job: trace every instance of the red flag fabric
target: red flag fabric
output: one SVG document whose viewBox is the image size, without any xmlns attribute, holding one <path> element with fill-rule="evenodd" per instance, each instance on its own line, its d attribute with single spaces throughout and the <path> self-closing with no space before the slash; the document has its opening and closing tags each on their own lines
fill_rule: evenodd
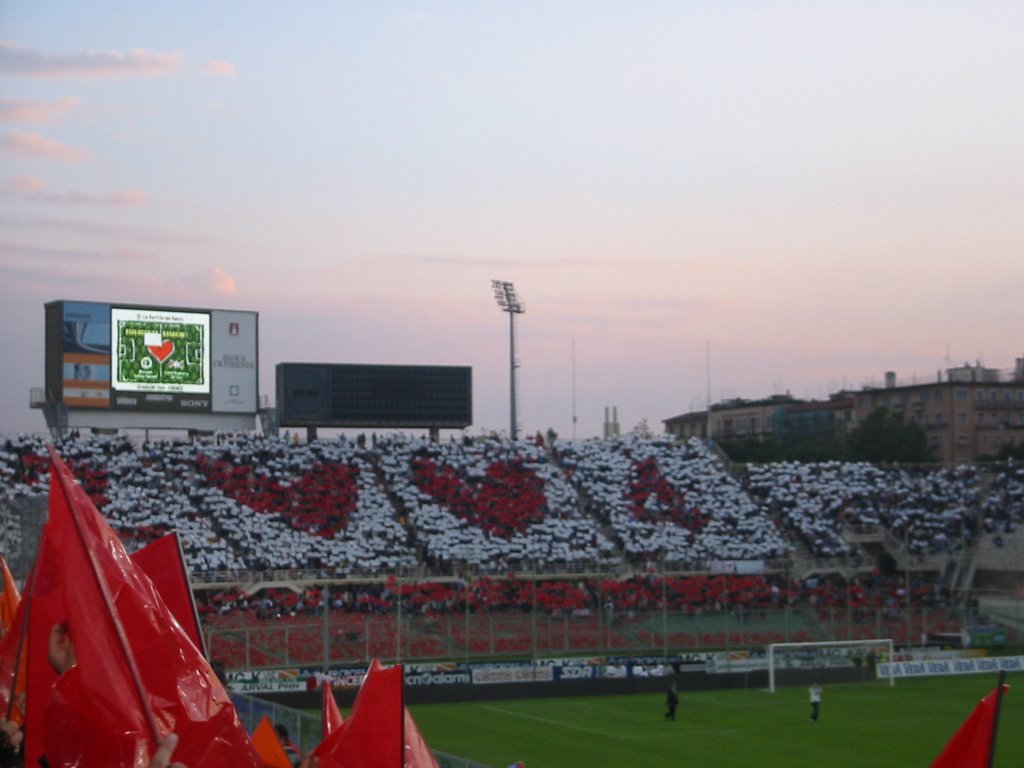
<svg viewBox="0 0 1024 768">
<path fill-rule="evenodd" d="M 316 748 L 313 754 L 320 759 L 320 768 L 365 768 L 398 767 L 403 765 L 404 739 L 403 673 L 401 665 L 385 669 L 374 659 L 360 688 L 348 719 Z"/>
<path fill-rule="evenodd" d="M 325 739 L 343 726 L 344 721 L 336 700 L 334 696 L 331 684 L 327 679 L 322 682 L 322 739 Z"/>
<path fill-rule="evenodd" d="M 43 528 L 38 551 L 27 586 L 25 599 L 28 622 L 24 651 L 26 656 L 26 675 L 25 680 L 26 706 L 24 726 L 25 765 L 36 766 L 44 751 L 44 715 L 52 697 L 52 690 L 58 676 L 48 660 L 48 646 L 51 629 L 56 625 L 64 624 L 66 620 L 59 567 L 52 542 L 52 526 L 48 522 Z"/>
<path fill-rule="evenodd" d="M 260 767 L 260 761 L 221 683 L 174 617 L 143 570 L 132 562 L 115 533 L 110 529 L 54 450 L 50 449 L 52 463 L 49 532 L 60 573 L 61 593 L 77 664 L 58 678 L 46 716 L 44 745 L 49 764 L 73 766 L 112 765 L 146 768 L 158 741 L 172 731 L 180 738 L 173 758 L 193 768 L 212 768 L 226 765 Z M 29 699 L 30 718 L 35 706 Z"/>
<path fill-rule="evenodd" d="M 1000 693 L 1008 690 L 1008 686 L 1002 685 L 983 698 L 971 714 L 958 729 L 939 756 L 932 764 L 932 768 L 989 768 L 993 743 L 993 735 L 997 722 L 997 712 Z"/>
<path fill-rule="evenodd" d="M 12 625 L 20 600 L 19 592 L 4 557 L 0 554 L 0 571 L 2 571 L 3 593 L 0 597 L 0 636 L 4 635 Z"/>
<path fill-rule="evenodd" d="M 438 764 L 431 751 L 423 738 L 407 707 L 404 711 L 404 768 L 438 768 Z"/>
<path fill-rule="evenodd" d="M 187 567 L 182 557 L 179 540 L 176 533 L 172 532 L 154 541 L 131 555 L 132 561 L 142 569 L 150 579 L 168 608 L 196 647 L 206 657 L 205 646 L 188 577 Z"/>
</svg>

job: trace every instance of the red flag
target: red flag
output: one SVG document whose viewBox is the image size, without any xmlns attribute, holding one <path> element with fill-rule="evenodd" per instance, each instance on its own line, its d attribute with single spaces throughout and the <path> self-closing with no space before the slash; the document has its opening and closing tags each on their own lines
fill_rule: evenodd
<svg viewBox="0 0 1024 768">
<path fill-rule="evenodd" d="M 12 625 L 20 600 L 19 592 L 4 557 L 0 554 L 0 570 L 2 574 L 3 593 L 0 597 L 0 636 L 3 636 Z"/>
<path fill-rule="evenodd" d="M 144 571 L 131 561 L 116 535 L 105 522 L 52 448 L 52 461 L 49 533 L 61 572 L 61 590 L 77 664 L 58 678 L 47 715 L 45 749 L 51 764 L 146 766 L 158 741 L 173 730 L 180 738 L 173 758 L 193 768 L 211 768 L 224 765 L 257 767 L 261 764 L 222 684 L 172 615 Z"/>
<path fill-rule="evenodd" d="M 1000 683 L 991 693 L 984 697 L 956 732 L 933 764 L 931 768 L 990 768 L 993 754 L 1001 695 L 1009 688 L 1001 682 L 1001 675 Z"/>
<path fill-rule="evenodd" d="M 36 766 L 44 750 L 44 715 L 52 697 L 52 690 L 57 676 L 48 659 L 48 645 L 51 628 L 66 621 L 59 566 L 52 542 L 52 526 L 48 522 L 43 529 L 36 559 L 28 581 L 24 600 L 26 604 L 27 630 L 24 648 L 26 659 L 25 683 L 26 705 L 24 728 L 25 765 Z"/>
<path fill-rule="evenodd" d="M 438 768 L 438 764 L 431 751 L 423 738 L 407 707 L 404 712 L 404 755 L 405 759 L 404 768 Z"/>
<path fill-rule="evenodd" d="M 334 732 L 342 727 L 344 721 L 336 700 L 334 696 L 331 684 L 328 680 L 323 680 L 322 685 L 322 739 L 325 739 Z"/>
<path fill-rule="evenodd" d="M 385 669 L 374 659 L 360 688 L 348 719 L 316 748 L 314 755 L 320 758 L 320 768 L 398 768 L 403 765 L 404 739 L 403 673 L 401 665 Z"/>
<path fill-rule="evenodd" d="M 177 534 L 172 532 L 154 541 L 131 555 L 132 561 L 142 569 L 153 583 L 164 602 L 190 639 L 203 656 L 207 656 L 192 592 L 189 583 L 187 566 L 182 555 L 180 544 Z"/>
</svg>

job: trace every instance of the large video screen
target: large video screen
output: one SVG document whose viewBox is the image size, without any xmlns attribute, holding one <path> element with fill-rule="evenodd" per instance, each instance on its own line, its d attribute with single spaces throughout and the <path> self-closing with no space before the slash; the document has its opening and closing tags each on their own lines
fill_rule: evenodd
<svg viewBox="0 0 1024 768">
<path fill-rule="evenodd" d="M 210 394 L 210 315 L 203 313 L 140 309 L 115 308 L 111 310 L 112 350 L 112 388 L 116 391 Z"/>
<path fill-rule="evenodd" d="M 62 400 L 69 408 L 192 413 L 255 413 L 257 409 L 257 316 L 255 312 L 119 305 L 66 301 L 47 304 L 47 399 Z"/>
</svg>

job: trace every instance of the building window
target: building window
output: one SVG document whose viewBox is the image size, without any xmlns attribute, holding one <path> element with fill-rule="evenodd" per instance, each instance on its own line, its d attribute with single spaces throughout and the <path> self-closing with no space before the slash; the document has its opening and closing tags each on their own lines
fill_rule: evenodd
<svg viewBox="0 0 1024 768">
<path fill-rule="evenodd" d="M 962 434 L 956 436 L 956 442 L 958 446 L 966 446 L 968 442 L 967 436 Z"/>
<path fill-rule="evenodd" d="M 957 388 L 955 391 L 954 396 L 956 400 L 961 401 L 968 399 L 968 390 L 965 388 Z"/>
<path fill-rule="evenodd" d="M 943 391 L 940 389 L 934 389 L 932 395 L 932 399 L 937 402 L 943 402 Z"/>
<path fill-rule="evenodd" d="M 984 390 L 980 389 L 979 389 L 977 390 L 976 391 L 976 399 L 979 401 L 983 401 L 985 398 L 985 394 Z"/>
<path fill-rule="evenodd" d="M 962 411 L 957 413 L 957 424 L 967 424 L 967 413 Z"/>
<path fill-rule="evenodd" d="M 978 412 L 976 415 L 976 422 L 978 426 L 984 426 L 984 413 Z"/>
</svg>

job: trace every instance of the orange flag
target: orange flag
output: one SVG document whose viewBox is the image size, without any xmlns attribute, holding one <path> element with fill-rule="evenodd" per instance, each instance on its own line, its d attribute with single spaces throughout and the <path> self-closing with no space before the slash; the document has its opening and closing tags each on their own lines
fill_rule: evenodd
<svg viewBox="0 0 1024 768">
<path fill-rule="evenodd" d="M 8 631 L 0 641 L 0 718 L 12 720 L 20 725 L 23 721 L 23 714 L 16 702 L 19 693 L 24 692 L 27 654 L 25 652 L 24 643 L 27 630 L 25 626 L 27 601 L 22 601 Z"/>
<path fill-rule="evenodd" d="M 252 735 L 252 743 L 261 760 L 264 768 L 292 768 L 292 764 L 288 757 L 282 744 L 269 718 L 265 715 L 258 724 Z"/>
<path fill-rule="evenodd" d="M 2 570 L 3 593 L 0 597 L 0 636 L 6 633 L 12 625 L 20 600 L 19 592 L 4 557 L 0 554 L 0 570 Z"/>
<path fill-rule="evenodd" d="M 998 722 L 1001 697 L 1009 686 L 1002 684 L 1003 675 L 1001 672 L 999 685 L 993 691 L 984 697 L 956 732 L 937 759 L 932 763 L 932 768 L 990 768 L 995 747 L 995 738 Z"/>
<path fill-rule="evenodd" d="M 335 699 L 331 685 L 327 679 L 322 682 L 322 739 L 325 739 L 342 726 L 344 722 L 342 715 Z"/>
<path fill-rule="evenodd" d="M 173 758 L 193 768 L 212 768 L 226 765 L 259 768 L 260 761 L 221 682 L 171 613 L 147 575 L 128 556 L 122 544 L 54 450 L 50 449 L 52 463 L 49 531 L 60 572 L 60 590 L 77 664 L 58 678 L 46 717 L 44 749 L 51 764 L 146 766 L 157 742 L 173 730 L 180 739 Z M 30 718 L 34 706 L 30 697 Z"/>
</svg>

